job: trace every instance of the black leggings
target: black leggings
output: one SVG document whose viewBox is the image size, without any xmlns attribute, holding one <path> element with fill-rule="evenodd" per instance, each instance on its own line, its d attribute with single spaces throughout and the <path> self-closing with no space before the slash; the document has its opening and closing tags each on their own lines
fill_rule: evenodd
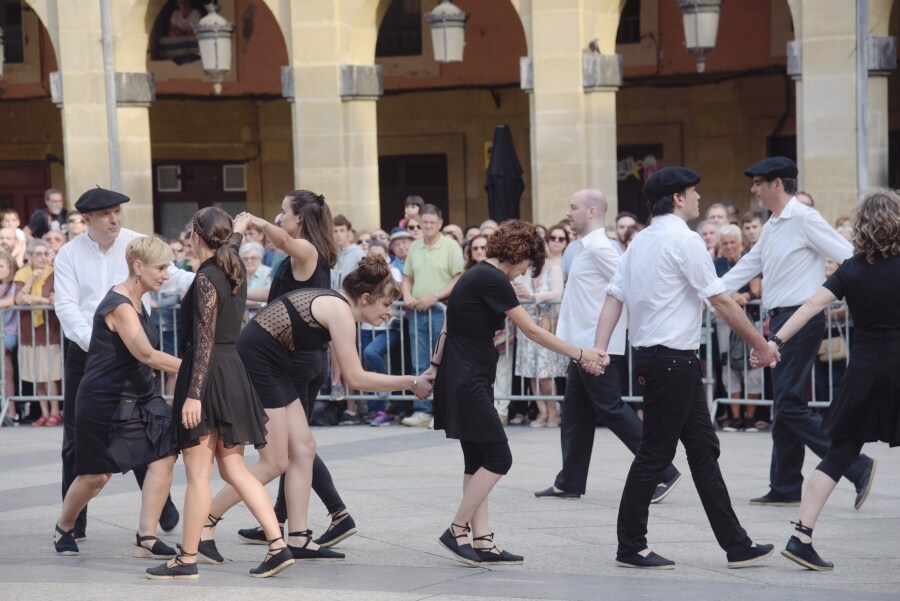
<svg viewBox="0 0 900 601">
<path fill-rule="evenodd" d="M 460 440 L 460 444 L 464 455 L 464 474 L 473 475 L 480 467 L 495 474 L 506 475 L 511 467 L 512 463 L 512 456 L 508 442 L 476 442 Z"/>
<path fill-rule="evenodd" d="M 816 469 L 822 472 L 837 482 L 860 454 L 864 441 L 847 438 L 833 439 L 828 451 Z"/>
<path fill-rule="evenodd" d="M 291 364 L 292 378 L 308 420 L 317 396 L 327 374 L 327 360 L 324 349 L 323 351 L 300 352 L 296 354 Z M 317 453 L 313 465 L 312 488 L 331 515 L 346 508 L 335 486 L 329 470 Z M 287 519 L 287 508 L 284 489 L 285 475 L 281 474 L 279 481 L 279 489 L 274 509 L 279 523 L 285 523 Z"/>
</svg>

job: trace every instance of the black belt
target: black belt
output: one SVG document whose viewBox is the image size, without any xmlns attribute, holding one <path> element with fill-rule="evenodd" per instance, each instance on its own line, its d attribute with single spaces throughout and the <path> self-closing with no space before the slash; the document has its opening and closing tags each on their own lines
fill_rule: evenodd
<svg viewBox="0 0 900 601">
<path fill-rule="evenodd" d="M 655 346 L 643 347 L 634 347 L 634 350 L 642 352 L 670 354 L 682 356 L 696 356 L 699 352 L 696 350 L 691 350 L 675 349 L 661 345 L 653 345 Z"/>
<path fill-rule="evenodd" d="M 780 314 L 789 312 L 793 312 L 800 308 L 801 304 L 796 306 L 780 307 L 773 308 L 768 310 L 769 315 L 776 316 Z"/>
</svg>

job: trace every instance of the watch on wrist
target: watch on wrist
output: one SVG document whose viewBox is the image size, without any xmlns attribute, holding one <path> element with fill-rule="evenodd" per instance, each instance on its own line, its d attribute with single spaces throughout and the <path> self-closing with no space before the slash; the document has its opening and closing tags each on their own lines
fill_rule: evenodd
<svg viewBox="0 0 900 601">
<path fill-rule="evenodd" d="M 785 342 L 776 335 L 778 334 L 772 334 L 770 337 L 770 341 L 774 342 L 776 345 L 779 351 L 783 349 Z"/>
</svg>

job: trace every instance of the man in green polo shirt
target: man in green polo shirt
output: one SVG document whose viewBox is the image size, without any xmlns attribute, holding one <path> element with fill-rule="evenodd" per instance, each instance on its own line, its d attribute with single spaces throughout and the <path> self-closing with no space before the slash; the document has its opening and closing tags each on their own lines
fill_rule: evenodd
<svg viewBox="0 0 900 601">
<path fill-rule="evenodd" d="M 403 298 L 409 316 L 413 366 L 415 373 L 421 373 L 429 367 L 430 359 L 445 319 L 445 303 L 464 268 L 464 260 L 460 246 L 453 239 L 441 235 L 442 215 L 440 210 L 432 204 L 427 204 L 421 209 L 420 222 L 424 237 L 415 241 L 410 248 L 404 267 Z M 431 401 L 416 401 L 413 405 L 413 414 L 402 421 L 403 425 L 423 427 L 428 425 L 432 416 Z"/>
</svg>

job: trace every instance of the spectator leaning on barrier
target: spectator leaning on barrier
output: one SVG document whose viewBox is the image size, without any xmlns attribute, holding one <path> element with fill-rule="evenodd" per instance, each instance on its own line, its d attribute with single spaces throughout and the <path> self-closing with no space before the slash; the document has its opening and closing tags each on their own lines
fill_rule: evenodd
<svg viewBox="0 0 900 601">
<path fill-rule="evenodd" d="M 65 429 L 63 437 L 62 459 L 63 467 L 62 490 L 63 498 L 75 476 L 74 456 L 75 396 L 85 368 L 86 354 L 90 341 L 94 314 L 98 305 L 113 285 L 124 280 L 129 272 L 124 252 L 129 242 L 143 235 L 122 227 L 121 204 L 129 202 L 129 196 L 97 187 L 84 193 L 74 205 L 80 211 L 88 227 L 87 232 L 64 245 L 56 257 L 56 310 L 68 342 L 65 360 L 65 383 L 63 416 Z M 193 279 L 193 274 L 179 269 L 173 264 L 168 268 L 169 279 L 159 290 L 163 293 L 185 294 Z M 176 526 L 179 518 L 177 510 L 169 499 L 160 520 L 162 528 L 169 533 Z M 87 513 L 83 512 L 76 523 L 75 531 L 76 539 L 84 537 Z M 134 472 L 140 486 L 145 471 L 139 469 Z M 150 310 L 148 294 L 143 300 L 146 310 Z"/>
<path fill-rule="evenodd" d="M 403 295 L 404 304 L 409 310 L 410 327 L 412 339 L 412 356 L 414 373 L 421 373 L 428 368 L 431 355 L 444 323 L 446 309 L 444 304 L 462 273 L 464 266 L 461 248 L 455 241 L 441 234 L 442 212 L 432 204 L 426 204 L 421 211 L 421 222 L 423 229 L 423 238 L 414 242 L 410 248 L 404 268 Z M 413 414 L 403 420 L 403 425 L 427 427 L 431 419 L 432 409 L 430 401 L 416 400 L 413 407 Z"/>
<path fill-rule="evenodd" d="M 18 345 L 18 312 L 9 309 L 15 304 L 16 289 L 14 278 L 18 268 L 15 260 L 6 250 L 0 250 L 0 311 L 3 316 L 4 348 L 5 389 L 3 392 L 7 398 L 15 394 L 16 390 L 13 357 Z M 3 416 L 2 425 L 7 426 L 18 426 L 18 415 L 15 403 L 9 402 L 6 415 Z"/>
<path fill-rule="evenodd" d="M 814 294 L 824 280 L 825 259 L 829 257 L 840 263 L 852 256 L 853 246 L 830 226 L 817 211 L 800 203 L 796 198 L 798 169 L 794 161 L 784 157 L 770 157 L 748 168 L 744 174 L 752 178 L 751 191 L 756 195 L 761 206 L 774 213 L 763 228 L 759 241 L 722 279 L 729 291 L 735 291 L 762 272 L 764 276 L 763 303 L 770 316 L 770 331 L 777 332 L 802 304 Z M 800 504 L 803 477 L 801 472 L 806 446 L 822 458 L 828 450 L 830 441 L 821 430 L 822 418 L 808 406 L 810 372 L 825 331 L 825 314 L 819 314 L 807 322 L 782 350 L 782 361 L 773 370 L 773 449 L 770 473 L 770 491 L 749 501 L 754 505 L 795 506 Z M 861 454 L 843 475 L 855 485 L 857 492 L 855 509 L 859 509 L 867 497 L 872 481 L 874 460 Z"/>
<path fill-rule="evenodd" d="M 60 325 L 54 312 L 42 309 L 24 310 L 19 312 L 20 341 L 18 354 L 20 375 L 22 380 L 34 383 L 36 396 L 40 399 L 41 417 L 32 424 L 36 426 L 55 426 L 60 424 L 59 401 L 42 399 L 42 395 L 53 396 L 58 395 L 61 369 Z M 50 261 L 51 249 L 45 241 L 33 238 L 28 245 L 29 264 L 18 271 L 15 276 L 16 290 L 16 305 L 24 306 L 37 305 L 52 305 L 54 301 L 54 271 Z"/>
</svg>

